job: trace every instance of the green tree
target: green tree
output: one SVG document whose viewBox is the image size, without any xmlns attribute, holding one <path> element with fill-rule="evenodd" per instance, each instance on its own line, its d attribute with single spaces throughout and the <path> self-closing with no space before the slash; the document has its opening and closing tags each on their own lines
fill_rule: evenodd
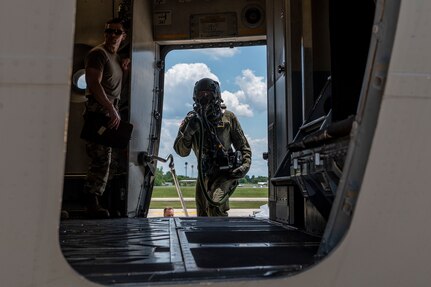
<svg viewBox="0 0 431 287">
<path fill-rule="evenodd" d="M 165 182 L 172 182 L 173 184 L 173 180 L 172 175 L 170 171 L 167 171 L 163 176 L 164 183 Z"/>
<path fill-rule="evenodd" d="M 262 176 L 257 176 L 255 179 L 256 183 L 259 182 L 266 182 L 268 181 L 268 177 Z"/>
<path fill-rule="evenodd" d="M 165 182 L 163 176 L 163 167 L 158 167 L 160 168 L 156 168 L 156 171 L 154 183 L 155 186 L 160 186 L 164 184 Z"/>
</svg>

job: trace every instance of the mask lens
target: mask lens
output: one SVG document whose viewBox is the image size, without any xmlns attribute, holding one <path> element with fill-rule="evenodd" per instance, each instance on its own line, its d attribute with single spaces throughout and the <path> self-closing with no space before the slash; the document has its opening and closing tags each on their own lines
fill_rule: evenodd
<svg viewBox="0 0 431 287">
<path fill-rule="evenodd" d="M 197 95 L 197 102 L 201 104 L 201 105 L 205 105 L 209 103 L 214 97 L 214 93 L 210 91 L 199 91 L 199 93 Z"/>
</svg>

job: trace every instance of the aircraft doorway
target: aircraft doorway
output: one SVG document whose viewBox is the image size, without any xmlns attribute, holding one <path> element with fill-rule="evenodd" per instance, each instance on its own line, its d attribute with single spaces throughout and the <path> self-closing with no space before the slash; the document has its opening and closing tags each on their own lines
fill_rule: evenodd
<svg viewBox="0 0 431 287">
<path fill-rule="evenodd" d="M 198 167 L 197 158 L 192 151 L 188 157 L 181 157 L 175 153 L 173 146 L 180 124 L 189 111 L 193 110 L 193 88 L 196 82 L 202 78 L 212 78 L 220 83 L 221 95 L 226 109 L 235 113 L 248 140 L 252 150 L 252 162 L 250 170 L 244 178 L 240 179 L 240 183 L 231 197 L 229 216 L 249 216 L 260 211 L 260 207 L 267 204 L 268 192 L 268 173 L 267 162 L 263 159 L 262 154 L 267 151 L 267 121 L 266 46 L 261 43 L 255 44 L 251 46 L 208 48 L 180 49 L 171 50 L 166 56 L 164 60 L 163 117 L 159 150 L 158 155 L 163 158 L 170 154 L 173 155 L 175 168 L 181 191 L 185 199 L 185 205 L 190 216 L 196 216 L 195 189 L 198 176 Z M 155 183 L 148 217 L 162 216 L 164 207 L 169 206 L 175 208 L 175 216 L 183 216 L 185 212 L 181 205 L 172 177 L 168 163 L 159 162 L 157 167 Z"/>
<path fill-rule="evenodd" d="M 343 47 L 345 36 L 330 39 L 331 22 L 336 19 L 329 11 L 329 3 L 322 1 L 311 7 L 300 5 L 301 1 L 281 1 L 267 2 L 269 24 L 257 38 L 237 38 L 229 44 L 230 28 L 220 38 L 206 39 L 213 34 L 191 34 L 190 39 L 165 40 L 173 35 L 190 35 L 178 33 L 174 28 L 191 28 L 187 20 L 183 26 L 172 24 L 172 13 L 158 6 L 168 4 L 161 0 L 154 11 L 148 9 L 149 2 L 135 2 L 134 14 L 148 16 L 150 10 L 159 22 L 154 28 L 149 24 L 151 17 L 135 17 L 132 51 L 133 65 L 129 108 L 131 122 L 140 123 L 129 147 L 129 159 L 127 201 L 139 203 L 126 206 L 137 206 L 136 210 L 126 210 L 128 218 L 88 221 L 65 221 L 61 223 L 60 240 L 64 255 L 73 268 L 86 277 L 100 283 L 128 283 L 154 281 L 242 278 L 251 273 L 259 278 L 282 274 L 294 274 L 320 261 L 337 242 L 330 235 L 323 234 L 331 209 L 336 194 L 350 139 L 351 121 L 342 122 L 341 133 L 325 138 L 333 110 L 339 121 L 344 120 L 344 101 L 335 101 L 328 87 L 349 88 L 352 81 L 362 83 L 368 48 L 361 50 L 362 60 L 352 66 L 361 75 L 343 81 L 343 65 L 351 56 L 347 51 L 340 61 L 333 60 L 334 47 Z M 270 220 L 259 220 L 255 218 L 215 217 L 141 218 L 148 216 L 148 209 L 154 202 L 153 182 L 157 179 L 157 172 L 166 173 L 169 169 L 156 170 L 163 166 L 139 160 L 138 156 L 145 153 L 162 157 L 173 154 L 172 145 L 180 122 L 193 107 L 192 91 L 195 81 L 207 76 L 220 82 L 224 104 L 237 114 L 253 149 L 252 168 L 248 176 L 265 175 L 257 172 L 260 160 L 268 173 L 266 162 L 261 159 L 262 153 L 272 148 L 268 157 L 271 168 L 271 186 L 275 187 L 269 196 Z M 252 48 L 261 49 L 263 58 L 247 55 L 247 63 L 268 68 L 268 72 L 257 72 L 256 66 L 235 70 L 236 59 L 228 58 L 214 66 L 207 64 L 211 58 L 235 54 Z M 186 181 L 195 178 L 198 172 L 196 158 L 180 158 L 176 156 L 176 170 Z M 358 91 L 346 91 L 337 95 L 348 98 L 354 107 L 347 110 L 348 114 L 354 113 L 359 95 Z M 335 236 L 343 236 L 348 227 L 352 214 L 350 209 L 343 216 L 350 217 L 334 229 Z M 371 20 L 363 23 L 361 40 L 370 40 Z M 183 19 L 200 19 L 202 24 L 219 17 L 192 15 Z M 202 57 L 201 60 L 185 61 L 186 52 Z M 227 26 L 232 21 L 231 13 L 226 13 L 223 18 Z M 371 16 L 374 12 L 374 4 L 370 2 L 371 7 L 363 7 Z M 265 127 L 262 134 L 258 134 L 257 123 Z M 261 114 L 254 114 L 259 104 L 263 105 Z M 251 139 L 260 139 L 271 141 L 254 143 Z M 347 13 L 338 12 L 335 16 L 343 18 Z M 307 110 L 313 113 L 303 122 Z M 176 62 L 169 58 L 176 53 Z M 266 48 L 268 44 L 268 55 L 265 60 Z M 264 149 L 256 151 L 256 145 Z M 248 117 L 251 123 L 248 129 Z"/>
</svg>

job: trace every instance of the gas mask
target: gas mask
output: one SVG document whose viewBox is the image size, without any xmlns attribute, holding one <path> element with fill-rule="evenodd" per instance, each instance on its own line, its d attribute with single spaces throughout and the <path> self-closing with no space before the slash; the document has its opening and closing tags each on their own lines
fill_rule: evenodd
<svg viewBox="0 0 431 287">
<path fill-rule="evenodd" d="M 195 83 L 193 95 L 194 105 L 194 110 L 203 118 L 213 123 L 220 121 L 222 116 L 221 108 L 221 104 L 223 101 L 221 98 L 221 94 L 219 84 L 218 82 L 208 78 L 204 78 Z"/>
</svg>

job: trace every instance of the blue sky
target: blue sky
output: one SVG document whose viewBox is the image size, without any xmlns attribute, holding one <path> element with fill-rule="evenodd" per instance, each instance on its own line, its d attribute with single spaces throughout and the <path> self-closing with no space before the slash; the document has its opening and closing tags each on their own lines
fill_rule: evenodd
<svg viewBox="0 0 431 287">
<path fill-rule="evenodd" d="M 222 97 L 228 109 L 236 114 L 247 137 L 251 146 L 253 155 L 249 176 L 267 176 L 267 162 L 262 159 L 262 153 L 267 151 L 267 106 L 266 89 L 267 85 L 266 56 L 266 46 L 253 46 L 249 47 L 182 50 L 176 50 L 169 53 L 165 60 L 165 79 L 163 116 L 161 142 L 158 156 L 165 157 L 169 154 L 173 154 L 177 174 L 185 175 L 185 162 L 188 162 L 187 175 L 197 177 L 197 163 L 193 151 L 189 157 L 183 158 L 177 155 L 172 147 L 180 124 L 185 116 L 192 108 L 193 103 L 192 96 L 193 88 L 196 81 L 204 77 L 208 77 L 220 82 Z M 168 166 L 162 164 L 164 172 L 168 171 Z M 192 175 L 192 164 L 194 167 Z"/>
</svg>

